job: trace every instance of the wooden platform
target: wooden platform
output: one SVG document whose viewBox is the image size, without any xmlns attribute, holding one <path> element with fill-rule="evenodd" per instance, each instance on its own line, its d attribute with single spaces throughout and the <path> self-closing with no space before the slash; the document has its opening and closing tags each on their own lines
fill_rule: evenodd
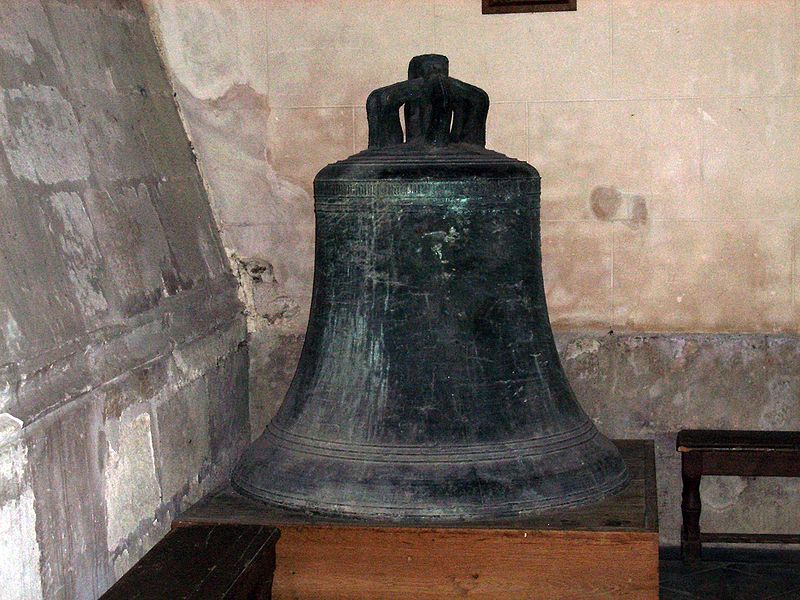
<svg viewBox="0 0 800 600">
<path fill-rule="evenodd" d="M 270 600 L 271 580 L 275 565 L 275 544 L 280 534 L 275 528 L 251 525 L 209 524 L 174 529 L 159 542 L 99 599 L 102 600 Z"/>
<path fill-rule="evenodd" d="M 281 529 L 272 596 L 277 599 L 377 599 L 480 598 L 496 600 L 533 598 L 540 600 L 621 598 L 658 600 L 658 528 L 653 443 L 639 440 L 617 442 L 629 469 L 633 481 L 621 494 L 591 506 L 529 518 L 491 522 L 475 522 L 433 527 L 424 524 L 414 527 L 375 522 L 332 519 L 273 509 L 226 489 L 212 495 L 176 519 L 174 526 L 214 523 L 270 525 Z"/>
</svg>

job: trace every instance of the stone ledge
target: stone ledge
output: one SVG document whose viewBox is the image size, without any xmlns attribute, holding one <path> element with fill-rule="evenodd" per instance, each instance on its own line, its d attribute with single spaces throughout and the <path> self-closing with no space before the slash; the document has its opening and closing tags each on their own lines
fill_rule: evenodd
<svg viewBox="0 0 800 600">
<path fill-rule="evenodd" d="M 239 319 L 244 323 L 232 276 L 225 274 L 212 280 L 198 284 L 195 288 L 164 299 L 155 307 L 129 320 L 124 324 L 99 329 L 35 357 L 0 367 L 0 372 L 6 381 L 6 391 L 1 390 L 5 411 L 22 420 L 26 426 L 78 397 L 139 367 L 164 357 L 196 340 L 224 330 L 228 325 Z M 245 339 L 244 326 L 237 343 Z"/>
</svg>

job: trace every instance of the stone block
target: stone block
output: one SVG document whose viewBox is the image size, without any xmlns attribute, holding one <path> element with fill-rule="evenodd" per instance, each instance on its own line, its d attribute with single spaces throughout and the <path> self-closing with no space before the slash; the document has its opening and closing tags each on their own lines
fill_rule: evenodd
<svg viewBox="0 0 800 600">
<path fill-rule="evenodd" d="M 116 290 L 115 308 L 124 314 L 133 314 L 151 308 L 166 291 L 168 281 L 175 279 L 171 264 L 169 247 L 148 187 L 144 183 L 130 184 L 121 184 L 87 192 L 85 199 L 87 212 L 95 228 L 99 247 L 104 258 L 109 289 Z"/>
<path fill-rule="evenodd" d="M 141 524 L 145 530 L 153 521 L 161 505 L 161 492 L 157 478 L 152 435 L 152 423 L 148 405 L 126 407 L 118 419 L 110 419 L 105 422 L 104 428 L 108 446 L 104 457 L 104 483 L 107 517 L 107 552 L 112 552 L 126 541 L 129 536 L 137 534 Z"/>
<path fill-rule="evenodd" d="M 624 97 L 750 96 L 785 95 L 793 91 L 794 6 L 791 0 L 769 0 L 765 2 L 734 3 L 723 0 L 715 0 L 698 3 L 687 0 L 665 3 L 658 0 L 625 0 L 613 2 L 614 94 Z"/>
<path fill-rule="evenodd" d="M 136 538 L 132 539 L 128 545 L 120 551 L 114 554 L 111 559 L 114 579 L 117 580 L 129 570 L 151 549 L 169 532 L 170 528 L 171 519 L 157 519 L 153 522 L 152 527 L 143 532 L 141 536 Z"/>
<path fill-rule="evenodd" d="M 91 156 L 92 172 L 102 184 L 113 184 L 117 182 L 153 177 L 157 171 L 152 157 L 148 152 L 148 144 L 140 125 L 146 117 L 143 109 L 141 96 L 115 93 L 109 93 L 84 88 L 79 94 L 74 106 L 81 123 L 81 130 Z"/>
<path fill-rule="evenodd" d="M 213 365 L 214 369 L 218 361 L 235 351 L 239 351 L 239 347 L 247 337 L 246 325 L 244 319 L 239 316 L 231 321 L 223 319 L 224 315 L 218 315 L 218 321 L 209 332 L 200 332 L 207 335 L 201 335 L 178 346 L 173 350 L 168 370 L 170 378 L 174 381 L 188 381 L 204 376 Z"/>
<path fill-rule="evenodd" d="M 252 333 L 249 339 L 250 362 L 249 369 L 250 400 L 249 404 L 251 431 L 252 438 L 260 436 L 282 402 L 294 375 L 304 340 L 304 335 L 281 335 L 267 329 Z"/>
<path fill-rule="evenodd" d="M 647 141 L 646 119 L 647 103 L 643 101 L 619 102 L 592 101 L 588 102 L 569 102 L 533 103 L 529 105 L 529 150 L 528 161 L 538 169 L 542 178 L 542 219 L 587 219 L 595 216 L 591 209 L 591 195 L 597 187 L 611 187 L 648 197 L 651 192 L 651 170 L 646 151 Z"/>
<path fill-rule="evenodd" d="M 642 149 L 648 163 L 650 195 L 646 199 L 649 219 L 671 220 L 676 219 L 706 220 L 713 217 L 704 209 L 703 130 L 704 113 L 701 108 L 701 100 L 684 98 L 680 99 L 652 100 L 647 102 L 643 120 L 646 136 Z"/>
<path fill-rule="evenodd" d="M 20 89 L 5 89 L 0 94 L 0 138 L 14 176 L 35 183 L 52 184 L 85 180 L 90 175 L 89 156 L 78 119 L 69 101 L 54 87 L 42 85 L 26 85 Z"/>
<path fill-rule="evenodd" d="M 161 62 L 140 3 L 130 2 L 126 4 L 67 3 L 56 0 L 46 0 L 45 5 L 51 19 L 58 24 L 54 34 L 62 51 L 70 87 L 81 90 L 95 90 L 105 93 L 117 92 L 156 95 L 169 95 L 171 91 L 161 70 Z"/>
<path fill-rule="evenodd" d="M 74 598 L 78 600 L 94 600 L 111 581 L 106 552 L 106 507 L 101 493 L 102 487 L 101 463 L 105 448 L 101 440 L 99 407 L 96 402 L 74 403 L 63 411 L 36 422 L 26 433 L 30 468 L 35 496 L 36 525 L 41 555 L 41 579 L 45 598 Z"/>
<path fill-rule="evenodd" d="M 436 51 L 449 56 L 451 63 L 451 74 L 458 79 L 476 84 L 486 90 L 492 101 L 537 101 L 609 98 L 612 91 L 611 64 L 611 2 L 604 0 L 585 0 L 578 11 L 531 14 L 481 15 L 481 4 L 468 0 L 436 3 Z M 417 52 L 416 48 L 405 60 Z"/>
<path fill-rule="evenodd" d="M 50 224 L 44 212 L 47 208 L 47 197 L 37 196 L 31 201 L 19 194 L 19 188 L 6 186 L 0 180 L 0 212 L 4 216 L 0 223 L 0 244 L 4 258 L 0 263 L 0 354 L 0 365 L 41 354 L 54 345 L 62 344 L 79 335 L 84 328 L 84 317 L 74 297 L 65 292 L 63 282 L 68 280 L 64 258 L 59 255 L 61 248 L 54 230 L 58 228 L 57 223 Z M 26 274 L 34 274 L 44 289 L 63 292 L 43 294 L 37 287 L 21 284 Z M 19 184 L 26 190 L 35 189 L 34 184 Z"/>
<path fill-rule="evenodd" d="M 28 462 L 28 450 L 18 435 L 14 435 L 12 439 L 0 440 L 0 577 L 3 583 L 0 589 L 0 598 L 11 600 L 22 598 L 37 600 L 43 597 L 43 593 L 39 570 L 41 554 L 36 532 L 35 498 L 27 466 Z"/>
<path fill-rule="evenodd" d="M 270 77 L 269 102 L 272 107 L 326 107 L 363 105 L 368 94 L 375 88 L 405 79 L 408 59 L 426 48 L 434 48 L 433 3 L 425 1 L 375 0 L 342 3 L 329 1 L 315 2 L 305 0 L 301 2 L 269 4 L 268 23 L 269 73 Z M 347 77 L 330 77 L 330 73 L 347 73 Z"/>
<path fill-rule="evenodd" d="M 273 3 L 261 2 L 236 2 L 235 4 L 240 25 L 238 30 L 239 48 L 239 63 L 242 74 L 250 86 L 257 92 L 264 95 L 268 94 L 269 86 L 268 57 L 265 52 L 269 50 L 268 13 Z"/>
<path fill-rule="evenodd" d="M 800 480 L 791 478 L 704 477 L 701 483 L 701 497 L 703 501 L 703 510 L 701 514 L 701 530 L 707 532 L 724 532 L 794 534 L 800 527 L 800 512 L 786 508 L 795 504 L 800 496 Z"/>
<path fill-rule="evenodd" d="M 222 251 L 222 245 L 209 206 L 206 202 L 198 202 L 198 198 L 205 199 L 205 192 L 198 178 L 191 175 L 187 177 L 166 177 L 157 182 L 151 196 L 154 206 L 167 239 L 170 253 L 170 275 L 175 278 L 173 283 L 164 281 L 170 295 L 181 289 L 192 287 L 195 282 L 212 279 L 228 271 L 228 262 Z M 168 272 L 165 267 L 161 273 Z"/>
<path fill-rule="evenodd" d="M 92 12 L 90 8 L 76 4 L 45 0 L 44 4 L 49 15 L 59 26 L 53 29 L 53 34 L 63 51 L 65 70 L 71 88 L 82 90 L 94 90 L 112 94 L 115 90 L 113 79 L 101 53 L 102 49 L 98 42 L 104 28 L 108 26 L 103 16 L 96 11 Z"/>
<path fill-rule="evenodd" d="M 175 389 L 170 386 L 163 391 L 156 405 L 155 412 L 158 428 L 156 451 L 158 457 L 161 489 L 164 503 L 186 494 L 190 488 L 196 488 L 203 470 L 207 469 L 212 458 L 209 451 L 209 399 L 206 381 L 201 377 Z"/>
<path fill-rule="evenodd" d="M 354 145 L 353 112 L 351 108 L 297 108 L 293 109 L 273 108 L 270 112 L 267 133 L 268 158 L 278 174 L 303 187 L 308 193 L 312 193 L 312 185 L 314 177 L 321 168 L 332 162 L 343 159 L 352 154 Z"/>
<path fill-rule="evenodd" d="M 148 152 L 152 159 L 155 170 L 159 177 L 182 177 L 193 176 L 200 180 L 191 146 L 178 113 L 174 98 L 170 95 L 166 96 L 155 95 L 146 97 L 140 96 L 137 100 L 141 105 L 142 120 L 137 124 L 146 141 Z"/>
<path fill-rule="evenodd" d="M 636 230 L 617 225 L 614 241 L 614 324 L 628 330 L 695 331 L 777 331 L 790 326 L 791 286 L 791 228 L 783 222 L 762 220 L 715 223 L 680 221 L 668 222 L 654 221 L 647 227 Z"/>
<path fill-rule="evenodd" d="M 555 221 L 541 223 L 542 262 L 547 302 L 552 326 L 557 329 L 565 324 L 589 327 L 601 327 L 610 321 L 612 306 L 612 233 L 605 224 L 589 221 Z"/>
<path fill-rule="evenodd" d="M 0 20 L 4 25 L 4 33 L 0 42 L 0 52 L 3 58 L 0 62 L 0 84 L 4 89 L 21 88 L 26 84 L 34 85 L 43 84 L 63 89 L 64 64 L 40 0 L 19 0 L 14 2 L 5 2 L 0 5 Z"/>
<path fill-rule="evenodd" d="M 796 217 L 800 208 L 800 170 L 797 165 L 800 158 L 800 100 L 796 97 L 784 98 L 732 98 L 708 99 L 703 101 L 703 158 L 704 196 L 701 204 L 707 217 L 750 220 L 763 219 L 789 220 Z"/>
<path fill-rule="evenodd" d="M 785 336 L 768 336 L 765 341 L 766 356 L 763 369 L 766 388 L 766 394 L 758 415 L 758 428 L 785 430 L 800 430 L 800 403 L 796 402 L 800 394 L 800 374 L 795 367 L 800 359 L 800 347 L 794 334 Z"/>
<path fill-rule="evenodd" d="M 527 127 L 527 103 L 521 102 L 495 102 L 490 105 L 487 119 L 486 134 L 486 147 L 490 149 L 507 155 L 518 160 L 527 161 L 528 150 Z"/>
<path fill-rule="evenodd" d="M 232 465 L 249 441 L 250 431 L 248 404 L 249 396 L 248 389 L 248 366 L 249 358 L 247 347 L 242 345 L 239 349 L 217 362 L 217 367 L 208 373 L 207 378 L 209 405 L 208 413 L 209 421 L 209 437 L 210 451 L 216 465 Z"/>
<path fill-rule="evenodd" d="M 102 25 L 98 27 L 100 35 L 96 46 L 117 91 L 155 99 L 162 98 L 171 99 L 173 92 L 165 73 L 148 21 L 142 9 L 141 2 L 131 2 L 129 7 L 119 11 L 108 11 L 111 15 L 106 17 Z M 93 5 L 92 10 L 97 10 Z"/>
<path fill-rule="evenodd" d="M 59 254 L 64 264 L 66 286 L 71 292 L 80 311 L 87 323 L 99 324 L 100 318 L 107 313 L 109 306 L 103 287 L 102 260 L 96 241 L 96 235 L 80 195 L 74 192 L 56 192 L 44 200 L 43 205 L 51 234 L 55 239 Z"/>
</svg>

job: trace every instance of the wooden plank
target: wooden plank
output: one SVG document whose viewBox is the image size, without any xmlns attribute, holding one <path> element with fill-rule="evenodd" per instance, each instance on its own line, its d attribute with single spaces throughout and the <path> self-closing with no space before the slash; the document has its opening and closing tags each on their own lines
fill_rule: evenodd
<svg viewBox="0 0 800 600">
<path fill-rule="evenodd" d="M 702 455 L 702 475 L 742 476 L 800 477 L 800 452 L 788 451 L 775 451 L 771 452 L 744 450 L 733 452 L 713 450 L 701 451 Z"/>
<path fill-rule="evenodd" d="M 789 544 L 800 544 L 800 535 L 794 534 L 768 534 L 746 533 L 709 533 L 700 533 L 701 542 L 706 543 L 766 543 Z"/>
<path fill-rule="evenodd" d="M 573 11 L 577 10 L 577 0 L 482 0 L 482 14 L 491 14 L 526 13 L 564 11 Z"/>
<path fill-rule="evenodd" d="M 683 452 L 701 450 L 732 451 L 744 450 L 769 452 L 781 450 L 800 451 L 800 431 L 767 431 L 745 430 L 683 430 L 678 433 L 676 440 L 677 450 Z"/>
<path fill-rule="evenodd" d="M 628 467 L 631 478 L 631 484 L 620 493 L 600 502 L 568 510 L 529 516 L 509 520 L 465 522 L 435 525 L 442 528 L 456 527 L 498 528 L 536 530 L 645 531 L 658 531 L 654 451 L 653 442 L 640 440 L 617 440 L 617 444 Z M 385 527 L 402 526 L 402 524 L 314 515 L 297 511 L 286 511 L 243 497 L 229 487 L 211 495 L 182 514 L 175 520 L 174 527 L 187 524 L 218 523 L 270 525 L 283 529 L 284 525 L 313 523 L 318 524 L 338 524 L 344 527 L 380 526 Z M 421 527 L 427 524 L 417 523 Z"/>
<path fill-rule="evenodd" d="M 271 575 L 275 565 L 275 544 L 280 534 L 275 528 L 241 525 L 207 525 L 183 527 L 172 531 L 152 549 L 108 591 L 102 596 L 101 600 L 162 600 L 261 599 L 270 599 Z"/>
<path fill-rule="evenodd" d="M 539 600 L 598 599 L 602 598 L 656 600 L 658 596 L 658 535 L 653 533 L 576 532 L 466 529 L 346 528 L 331 526 L 291 526 L 283 528 L 279 545 L 273 593 L 277 600 L 291 600 L 420 599 L 464 597 L 497 600 L 531 598 Z"/>
</svg>

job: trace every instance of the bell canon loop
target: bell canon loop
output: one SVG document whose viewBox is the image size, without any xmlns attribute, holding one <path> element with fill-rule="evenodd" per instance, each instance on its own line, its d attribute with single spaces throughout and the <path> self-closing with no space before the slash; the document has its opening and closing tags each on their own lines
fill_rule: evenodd
<svg viewBox="0 0 800 600">
<path fill-rule="evenodd" d="M 501 519 L 593 502 L 622 490 L 629 476 L 617 448 L 598 431 L 576 400 L 560 363 L 548 318 L 542 275 L 539 224 L 540 176 L 532 166 L 484 148 L 489 97 L 483 90 L 449 77 L 447 57 L 426 54 L 411 60 L 408 80 L 376 90 L 367 101 L 369 149 L 322 169 L 315 179 L 316 244 L 314 286 L 308 330 L 297 370 L 284 402 L 262 436 L 247 449 L 234 472 L 233 485 L 242 494 L 281 507 L 325 515 L 409 522 Z M 403 107 L 405 132 L 399 119 Z"/>
</svg>

